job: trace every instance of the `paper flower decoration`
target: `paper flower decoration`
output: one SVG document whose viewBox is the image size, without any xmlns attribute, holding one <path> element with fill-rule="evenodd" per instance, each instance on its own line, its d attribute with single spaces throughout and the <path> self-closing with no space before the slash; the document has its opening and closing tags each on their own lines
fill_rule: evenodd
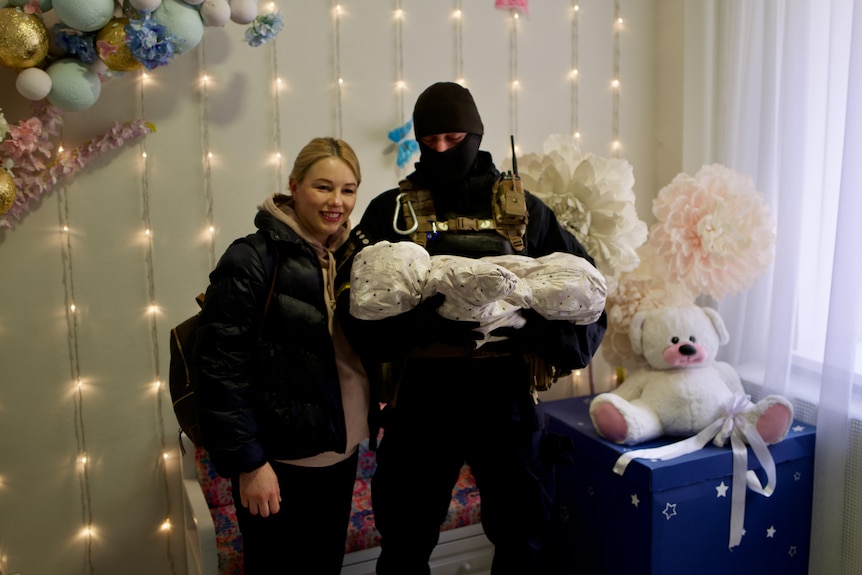
<svg viewBox="0 0 862 575">
<path fill-rule="evenodd" d="M 0 163 L 11 171 L 18 192 L 11 207 L 0 216 L 0 228 L 11 228 L 30 210 L 30 206 L 49 193 L 60 179 L 70 177 L 85 167 L 93 158 L 120 147 L 129 141 L 155 131 L 155 127 L 142 119 L 122 124 L 117 123 L 103 135 L 89 141 L 77 148 L 55 152 L 56 145 L 63 122 L 60 110 L 53 106 L 42 103 L 37 104 L 34 115 L 8 127 L 8 134 L 0 142 Z"/>
<path fill-rule="evenodd" d="M 274 12 L 269 14 L 257 16 L 251 26 L 246 30 L 244 39 L 250 46 L 257 47 L 276 37 L 278 33 L 283 29 L 283 22 L 280 12 Z"/>
<path fill-rule="evenodd" d="M 389 140 L 396 144 L 397 148 L 397 165 L 399 169 L 403 169 L 413 155 L 418 152 L 418 143 L 413 139 L 408 139 L 407 137 L 412 127 L 412 119 L 401 126 L 389 131 L 388 136 Z"/>
<path fill-rule="evenodd" d="M 696 294 L 709 295 L 716 299 L 748 289 L 772 261 L 775 238 L 775 224 L 761 195 L 755 188 L 751 179 L 719 164 L 705 165 L 693 176 L 681 173 L 659 192 L 653 203 L 653 212 L 657 220 L 650 232 L 649 242 L 653 245 L 659 260 L 665 262 L 668 273 L 667 281 L 684 283 Z"/>
<path fill-rule="evenodd" d="M 609 293 L 613 292 L 620 273 L 636 269 L 639 263 L 637 248 L 647 240 L 648 226 L 638 218 L 635 206 L 634 181 L 632 166 L 625 160 L 604 158 L 590 154 L 582 155 L 571 137 L 562 135 L 552 135 L 543 143 L 544 154 L 526 154 L 517 158 L 519 174 L 525 189 L 542 199 L 554 212 L 561 224 L 573 234 L 595 260 L 596 266 L 606 277 Z M 511 169 L 511 160 L 505 160 L 504 169 Z"/>
<path fill-rule="evenodd" d="M 663 271 L 664 266 L 658 259 L 653 247 L 647 242 L 638 249 L 640 264 L 636 269 L 621 274 L 614 292 L 608 294 L 605 307 L 608 318 L 608 327 L 601 346 L 602 356 L 611 365 L 624 367 L 631 370 L 648 365 L 645 359 L 632 350 L 629 335 L 629 329 L 633 316 L 639 311 L 646 311 L 670 305 L 685 305 L 694 303 L 697 294 L 692 293 L 685 284 L 668 282 Z"/>
</svg>

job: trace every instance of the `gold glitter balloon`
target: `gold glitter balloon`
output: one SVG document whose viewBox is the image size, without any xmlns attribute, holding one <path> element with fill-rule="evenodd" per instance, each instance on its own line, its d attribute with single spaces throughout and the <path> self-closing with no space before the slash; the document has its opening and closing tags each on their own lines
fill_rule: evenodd
<svg viewBox="0 0 862 575">
<path fill-rule="evenodd" d="M 96 38 L 97 44 L 97 50 L 101 59 L 111 70 L 123 72 L 132 71 L 142 67 L 142 63 L 135 59 L 126 43 L 125 27 L 129 22 L 129 18 L 113 18 L 97 34 Z M 112 51 L 107 51 L 99 44 L 103 42 L 116 49 Z"/>
<path fill-rule="evenodd" d="M 0 167 L 0 215 L 5 214 L 12 206 L 15 200 L 17 194 L 17 190 L 12 175 L 6 170 Z"/>
<path fill-rule="evenodd" d="M 39 65 L 48 54 L 49 36 L 47 29 L 42 21 L 38 16 L 31 14 L 26 14 L 13 6 L 0 9 L 0 65 L 17 70 L 25 69 Z"/>
</svg>

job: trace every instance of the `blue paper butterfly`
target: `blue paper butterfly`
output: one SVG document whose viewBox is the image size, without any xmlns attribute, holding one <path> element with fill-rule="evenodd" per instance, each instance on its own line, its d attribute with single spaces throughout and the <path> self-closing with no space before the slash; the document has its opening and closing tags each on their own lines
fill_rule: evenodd
<svg viewBox="0 0 862 575">
<path fill-rule="evenodd" d="M 388 138 L 397 145 L 397 167 L 402 168 L 408 163 L 410 159 L 418 150 L 418 143 L 413 139 L 406 139 L 412 127 L 412 119 L 403 125 L 388 132 Z"/>
</svg>

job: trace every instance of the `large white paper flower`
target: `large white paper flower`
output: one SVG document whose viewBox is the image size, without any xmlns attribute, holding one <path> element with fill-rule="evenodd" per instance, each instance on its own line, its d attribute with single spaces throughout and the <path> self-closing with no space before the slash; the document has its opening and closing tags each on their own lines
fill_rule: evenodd
<svg viewBox="0 0 862 575">
<path fill-rule="evenodd" d="M 544 142 L 542 154 L 527 154 L 517 157 L 518 169 L 524 188 L 543 200 L 554 212 L 561 224 L 577 238 L 595 260 L 596 266 L 606 278 L 609 293 L 613 292 L 620 273 L 637 269 L 639 262 L 636 249 L 646 241 L 648 230 L 646 224 L 637 217 L 635 204 L 633 167 L 625 160 L 603 158 L 592 154 L 582 155 L 571 136 L 552 135 Z M 507 160 L 504 165 L 504 169 L 511 169 L 511 160 Z"/>
<path fill-rule="evenodd" d="M 657 220 L 650 232 L 649 241 L 667 267 L 668 281 L 685 283 L 694 293 L 708 295 L 716 299 L 748 289 L 772 261 L 775 240 L 774 223 L 764 199 L 754 186 L 751 178 L 718 164 L 704 166 L 693 176 L 681 173 L 659 192 L 653 204 L 653 212 Z"/>
</svg>

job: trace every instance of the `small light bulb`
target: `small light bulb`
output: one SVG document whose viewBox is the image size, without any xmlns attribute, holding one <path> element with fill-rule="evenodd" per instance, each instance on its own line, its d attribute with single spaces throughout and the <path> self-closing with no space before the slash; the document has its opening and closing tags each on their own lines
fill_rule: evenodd
<svg viewBox="0 0 862 575">
<path fill-rule="evenodd" d="M 207 158 L 211 159 L 213 158 L 213 154 L 212 152 L 208 152 L 207 154 Z"/>
<path fill-rule="evenodd" d="M 171 528 L 171 524 L 170 519 L 166 519 L 162 524 L 160 528 L 164 531 L 169 531 Z"/>
<path fill-rule="evenodd" d="M 612 87 L 615 88 L 619 88 L 620 84 L 620 82 L 618 79 L 614 79 L 612 82 Z"/>
<path fill-rule="evenodd" d="M 343 85 L 344 81 L 343 78 L 339 77 L 338 79 L 338 83 L 339 85 Z"/>
<path fill-rule="evenodd" d="M 145 235 L 150 236 L 151 232 L 151 230 L 149 229 L 145 229 Z"/>
<path fill-rule="evenodd" d="M 148 157 L 147 152 L 143 152 L 142 155 L 143 158 L 147 158 Z"/>
<path fill-rule="evenodd" d="M 572 69 L 570 73 L 570 75 L 572 78 L 576 78 L 577 77 L 579 73 L 578 69 Z"/>
<path fill-rule="evenodd" d="M 618 151 L 621 147 L 621 143 L 618 141 L 620 140 L 615 140 L 612 144 L 612 146 L 613 150 Z"/>
<path fill-rule="evenodd" d="M 214 227 L 215 226 L 209 226 L 208 230 L 210 234 L 213 234 L 215 230 Z"/>
<path fill-rule="evenodd" d="M 396 9 L 395 15 L 396 19 L 403 19 L 404 15 L 404 13 L 402 9 L 398 9 L 397 11 Z"/>
<path fill-rule="evenodd" d="M 581 137 L 581 133 L 578 131 L 576 131 L 574 135 L 574 136 L 576 139 L 580 139 Z"/>
<path fill-rule="evenodd" d="M 160 388 L 162 385 L 162 383 L 160 379 L 158 379 L 154 382 L 154 386 L 157 388 Z"/>
<path fill-rule="evenodd" d="M 164 460 L 166 460 L 170 457 L 169 456 L 168 452 L 163 452 L 162 456 Z"/>
<path fill-rule="evenodd" d="M 462 10 L 458 9 L 456 9 L 453 14 L 454 18 L 459 19 L 462 17 Z"/>
<path fill-rule="evenodd" d="M 70 311 L 73 313 L 77 312 L 76 311 L 76 306 L 73 302 L 70 306 Z"/>
</svg>

